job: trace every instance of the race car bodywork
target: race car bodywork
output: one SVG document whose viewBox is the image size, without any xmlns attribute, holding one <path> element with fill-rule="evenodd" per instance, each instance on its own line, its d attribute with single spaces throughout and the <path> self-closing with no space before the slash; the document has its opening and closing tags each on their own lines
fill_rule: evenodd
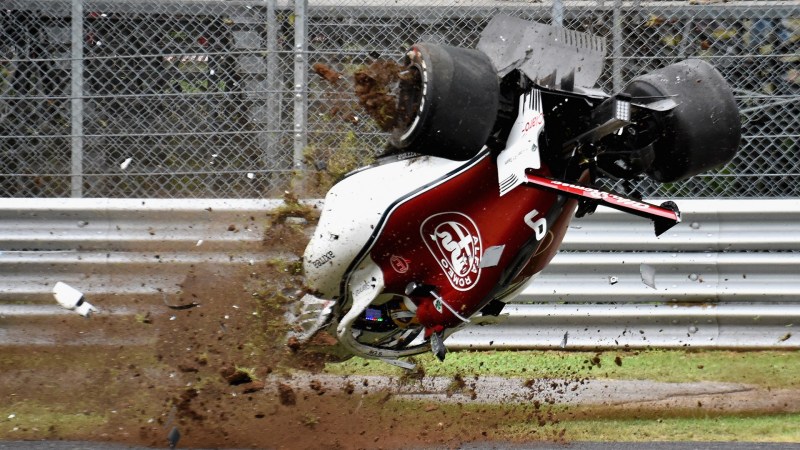
<svg viewBox="0 0 800 450">
<path fill-rule="evenodd" d="M 417 43 L 407 54 L 406 69 L 414 75 L 401 82 L 399 98 L 406 115 L 390 139 L 392 151 L 374 164 L 351 173 L 330 189 L 316 230 L 303 256 L 307 286 L 314 292 L 303 298 L 303 312 L 290 317 L 297 324 L 292 336 L 303 341 L 322 330 L 337 337 L 339 354 L 377 358 L 404 365 L 398 358 L 430 350 L 444 360 L 445 338 L 467 324 L 497 316 L 505 303 L 525 288 L 556 254 L 571 219 L 604 205 L 652 220 L 659 235 L 681 220 L 677 206 L 672 202 L 656 205 L 600 188 L 599 178 L 626 179 L 647 176 L 660 182 L 683 179 L 725 163 L 733 157 L 739 142 L 738 111 L 726 83 L 710 64 L 694 60 L 680 62 L 634 80 L 621 92 L 610 96 L 592 87 L 601 73 L 604 42 L 593 36 L 500 16 L 489 23 L 476 50 Z M 565 46 L 579 57 L 556 58 Z M 701 117 L 714 117 L 714 123 L 697 122 Z"/>
</svg>

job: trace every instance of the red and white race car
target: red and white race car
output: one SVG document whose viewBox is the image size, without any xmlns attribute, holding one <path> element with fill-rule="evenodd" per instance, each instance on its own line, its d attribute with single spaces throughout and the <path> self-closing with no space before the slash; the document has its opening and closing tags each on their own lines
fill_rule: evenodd
<svg viewBox="0 0 800 450">
<path fill-rule="evenodd" d="M 657 236 L 681 220 L 675 203 L 652 204 L 599 188 L 598 179 L 634 179 L 646 176 L 659 183 L 681 180 L 727 163 L 737 152 L 740 138 L 739 114 L 728 84 L 708 62 L 686 59 L 632 80 L 620 93 L 610 95 L 593 87 L 603 69 L 605 42 L 595 36 L 503 16 L 494 18 L 484 30 L 476 50 L 419 42 L 408 51 L 398 99 L 405 118 L 390 138 L 390 151 L 374 164 L 349 174 L 328 191 L 319 223 L 303 257 L 307 286 L 315 292 L 304 297 L 299 312 L 290 315 L 296 326 L 291 335 L 303 342 L 322 329 L 336 337 L 340 354 L 376 358 L 404 366 L 401 357 L 429 351 L 444 360 L 446 337 L 467 324 L 499 315 L 505 303 L 525 288 L 555 255 L 572 217 L 593 212 L 599 204 L 653 220 Z"/>
</svg>

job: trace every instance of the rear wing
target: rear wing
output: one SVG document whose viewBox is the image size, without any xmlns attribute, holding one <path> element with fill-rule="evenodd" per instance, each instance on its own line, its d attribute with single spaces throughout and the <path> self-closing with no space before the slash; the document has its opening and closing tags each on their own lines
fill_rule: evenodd
<svg viewBox="0 0 800 450">
<path fill-rule="evenodd" d="M 576 183 L 570 183 L 528 173 L 524 184 L 536 188 L 544 189 L 578 199 L 592 210 L 598 205 L 603 205 L 617 210 L 653 220 L 656 236 L 659 236 L 681 221 L 681 215 L 676 204 L 670 201 L 665 202 L 660 205 L 651 204 L 606 191 Z"/>
</svg>

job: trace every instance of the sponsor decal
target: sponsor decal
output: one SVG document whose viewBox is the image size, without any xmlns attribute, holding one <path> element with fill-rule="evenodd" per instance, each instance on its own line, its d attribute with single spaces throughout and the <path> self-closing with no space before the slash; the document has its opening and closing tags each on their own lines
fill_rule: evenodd
<svg viewBox="0 0 800 450">
<path fill-rule="evenodd" d="M 353 297 L 358 297 L 369 290 L 370 288 L 374 288 L 374 285 L 371 285 L 366 282 L 362 282 L 362 284 L 353 288 L 352 293 Z"/>
<path fill-rule="evenodd" d="M 466 291 L 472 289 L 478 281 L 481 269 L 480 264 L 482 253 L 482 245 L 479 231 L 473 220 L 465 214 L 454 212 L 446 212 L 430 216 L 423 222 L 420 230 L 422 239 L 453 287 L 460 291 Z"/>
<path fill-rule="evenodd" d="M 311 261 L 315 268 L 318 268 L 327 263 L 331 261 L 335 258 L 335 254 L 331 251 L 329 251 L 324 254 L 318 258 Z"/>
<path fill-rule="evenodd" d="M 552 184 L 558 186 L 562 186 L 567 189 L 567 191 L 571 190 L 576 193 L 583 192 L 581 195 L 591 198 L 608 201 L 608 202 L 624 206 L 628 206 L 635 209 L 645 210 L 650 208 L 649 204 L 644 203 L 603 191 L 589 187 L 577 185 L 557 180 L 547 180 Z"/>
<path fill-rule="evenodd" d="M 437 296 L 434 301 L 433 303 L 434 307 L 437 311 L 437 312 L 442 313 L 443 311 L 443 302 L 441 297 Z"/>
<path fill-rule="evenodd" d="M 528 121 L 528 122 L 524 124 L 522 131 L 523 134 L 527 134 L 528 132 L 532 130 L 536 127 L 542 125 L 544 122 L 544 116 L 540 113 L 537 112 L 535 116 Z"/>
<path fill-rule="evenodd" d="M 398 273 L 402 274 L 406 273 L 409 269 L 409 263 L 410 261 L 400 256 L 392 255 L 389 261 L 392 268 Z"/>
</svg>

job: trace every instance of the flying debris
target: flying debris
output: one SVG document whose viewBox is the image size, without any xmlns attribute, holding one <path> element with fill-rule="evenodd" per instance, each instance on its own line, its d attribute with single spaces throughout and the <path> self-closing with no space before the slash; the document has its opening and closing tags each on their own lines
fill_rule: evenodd
<svg viewBox="0 0 800 450">
<path fill-rule="evenodd" d="M 98 309 L 84 299 L 84 294 L 78 290 L 67 284 L 62 282 L 57 282 L 53 288 L 52 291 L 57 302 L 63 307 L 69 310 L 72 310 L 84 317 L 88 317 L 94 312 L 98 312 Z"/>
<path fill-rule="evenodd" d="M 640 273 L 642 281 L 644 284 L 654 289 L 656 289 L 655 279 L 656 271 L 654 267 L 643 262 L 640 266 Z"/>
<path fill-rule="evenodd" d="M 181 437 L 181 435 L 177 427 L 173 427 L 168 434 L 167 437 L 170 449 L 175 449 Z"/>
<path fill-rule="evenodd" d="M 568 341 L 569 333 L 567 332 L 566 331 L 561 342 L 559 346 L 561 349 L 565 349 L 567 345 Z"/>
</svg>

